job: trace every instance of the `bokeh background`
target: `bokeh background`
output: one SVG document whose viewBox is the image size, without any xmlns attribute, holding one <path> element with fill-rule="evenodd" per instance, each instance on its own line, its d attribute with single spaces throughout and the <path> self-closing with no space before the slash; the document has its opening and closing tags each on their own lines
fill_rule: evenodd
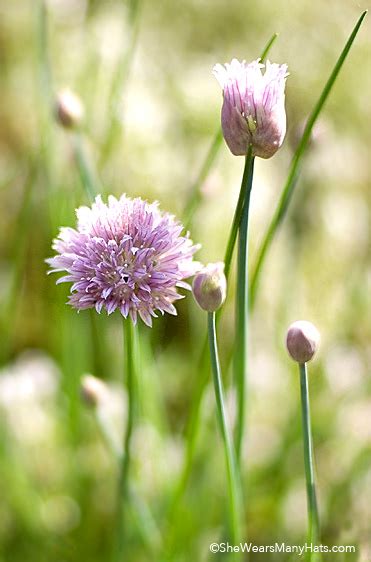
<svg viewBox="0 0 371 562">
<path fill-rule="evenodd" d="M 1 327 L 0 416 L 0 562 L 96 562 L 109 559 L 112 546 L 117 489 L 117 462 L 100 435 L 97 416 L 120 438 L 125 412 L 125 397 L 122 391 L 122 342 L 120 317 L 76 312 L 65 305 L 68 288 L 56 287 L 44 261 L 60 225 L 74 225 L 74 207 L 87 202 L 76 155 L 80 149 L 101 193 L 140 195 L 185 219 L 194 184 L 219 125 L 221 93 L 211 71 L 215 62 L 257 58 L 272 33 L 279 32 L 269 60 L 288 63 L 287 102 L 288 132 L 284 146 L 271 160 L 256 162 L 251 214 L 251 263 L 273 214 L 304 123 L 366 1 L 196 0 L 183 1 L 119 0 L 19 0 L 0 4 L 1 125 L 0 132 L 0 308 Z M 318 123 L 289 210 L 265 263 L 250 329 L 250 368 L 247 429 L 243 475 L 246 486 L 246 539 L 260 545 L 283 541 L 299 545 L 306 539 L 306 504 L 302 452 L 298 373 L 283 348 L 286 328 L 294 320 L 304 318 L 316 323 L 322 335 L 321 351 L 309 370 L 317 471 L 324 544 L 356 544 L 357 554 L 327 555 L 334 560 L 371 561 L 371 401 L 370 244 L 371 122 L 370 21 L 366 20 Z M 223 537 L 226 514 L 226 478 L 222 446 L 216 424 L 213 391 L 209 382 L 202 402 L 191 472 L 174 508 L 187 442 L 186 429 L 206 367 L 201 373 L 198 360 L 205 331 L 206 317 L 188 294 L 178 307 L 179 316 L 159 319 L 151 330 L 141 327 L 140 422 L 136 430 L 132 480 L 139 504 L 131 510 L 127 562 L 209 560 L 208 545 Z M 243 160 L 232 156 L 223 144 L 201 189 L 189 225 L 193 240 L 203 243 L 198 259 L 207 262 L 222 259 L 238 193 Z M 86 111 L 83 130 L 78 136 L 55 123 L 52 107 L 56 92 L 67 86 L 80 96 Z M 232 279 L 220 329 L 220 347 L 231 418 L 234 412 L 234 396 L 230 393 L 234 283 Z M 87 372 L 104 379 L 109 386 L 96 413 L 80 400 L 80 380 Z M 250 560 L 288 560 L 285 554 L 255 554 Z"/>
</svg>

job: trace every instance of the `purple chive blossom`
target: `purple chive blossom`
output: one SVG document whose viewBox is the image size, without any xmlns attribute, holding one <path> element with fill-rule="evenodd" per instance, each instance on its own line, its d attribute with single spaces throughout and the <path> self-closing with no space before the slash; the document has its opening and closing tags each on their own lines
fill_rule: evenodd
<svg viewBox="0 0 371 562">
<path fill-rule="evenodd" d="M 193 259 L 193 255 L 198 249 L 187 236 L 181 236 L 183 226 L 170 214 L 161 212 L 156 202 L 151 204 L 138 198 L 132 199 L 123 194 L 118 201 L 113 195 L 108 197 L 108 204 L 103 203 L 99 195 L 90 209 L 84 206 L 77 209 L 77 229 L 63 227 L 53 243 L 53 249 L 59 254 L 46 261 L 52 268 L 50 272 L 68 272 L 56 282 L 73 282 L 68 303 L 78 310 L 94 308 L 99 314 L 104 307 L 109 315 L 118 309 L 125 318 L 129 316 L 135 324 L 138 314 L 148 326 L 152 326 L 152 317 L 157 317 L 156 311 L 176 315 L 176 310 L 173 304 L 176 300 L 183 298 L 177 291 L 177 287 L 191 288 L 184 280 L 194 275 L 200 267 Z"/>
<path fill-rule="evenodd" d="M 230 64 L 218 64 L 214 66 L 213 72 L 223 91 L 223 103 L 221 115 L 222 129 L 225 140 L 229 148 L 234 155 L 246 155 L 249 144 L 253 146 L 253 155 L 269 159 L 282 145 L 286 132 L 285 93 L 285 84 L 287 76 L 287 65 L 271 64 L 268 60 L 266 66 L 257 60 L 248 64 L 244 61 L 240 62 L 234 58 Z M 265 66 L 265 73 L 261 72 Z"/>
</svg>

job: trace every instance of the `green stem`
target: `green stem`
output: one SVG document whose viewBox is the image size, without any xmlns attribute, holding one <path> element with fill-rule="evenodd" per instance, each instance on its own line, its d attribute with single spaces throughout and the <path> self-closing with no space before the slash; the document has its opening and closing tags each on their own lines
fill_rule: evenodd
<svg viewBox="0 0 371 562">
<path fill-rule="evenodd" d="M 123 128 L 123 115 L 119 110 L 119 106 L 124 96 L 124 90 L 128 83 L 138 40 L 141 8 L 142 0 L 129 0 L 128 5 L 128 46 L 118 61 L 116 73 L 112 82 L 111 91 L 109 96 L 107 125 L 104 142 L 100 152 L 99 169 L 104 165 L 110 156 Z"/>
<path fill-rule="evenodd" d="M 126 381 L 128 400 L 128 410 L 126 430 L 124 441 L 124 455 L 122 469 L 122 489 L 123 497 L 126 493 L 128 484 L 128 477 L 131 458 L 131 442 L 134 424 L 134 420 L 136 411 L 136 388 L 135 373 L 134 350 L 134 327 L 130 319 L 126 319 L 124 322 L 124 347 L 125 355 Z"/>
<path fill-rule="evenodd" d="M 365 16 L 368 11 L 364 11 L 361 15 L 337 61 L 332 72 L 323 89 L 318 100 L 313 109 L 308 119 L 300 142 L 294 155 L 290 168 L 288 176 L 279 200 L 276 210 L 260 248 L 251 279 L 250 294 L 250 302 L 252 307 L 254 305 L 258 283 L 264 261 L 277 231 L 285 215 L 296 185 L 305 153 L 308 146 L 313 128 L 330 93 L 337 77 L 349 52 Z"/>
<path fill-rule="evenodd" d="M 184 218 L 183 221 L 185 229 L 188 230 L 193 216 L 202 197 L 201 189 L 214 163 L 221 146 L 223 138 L 222 130 L 219 128 L 214 137 L 206 156 L 205 160 L 195 181 L 190 189 L 190 194 L 183 214 Z"/>
<path fill-rule="evenodd" d="M 208 375 L 209 367 L 209 357 L 207 339 L 200 358 L 199 366 L 197 370 L 199 382 L 196 391 L 195 396 L 193 396 L 191 412 L 187 427 L 186 438 L 187 445 L 185 453 L 185 461 L 172 503 L 170 510 L 170 520 L 175 512 L 180 500 L 183 495 L 191 472 L 194 453 L 196 445 L 199 420 L 199 416 L 205 388 L 209 379 Z"/>
<path fill-rule="evenodd" d="M 217 414 L 224 446 L 225 457 L 227 470 L 229 501 L 231 542 L 236 545 L 241 539 L 241 533 L 240 526 L 242 519 L 241 488 L 233 444 L 227 424 L 224 402 L 224 394 L 219 361 L 216 334 L 216 330 L 215 313 L 208 313 L 208 334 L 211 364 L 217 408 Z"/>
<path fill-rule="evenodd" d="M 52 111 L 54 100 L 54 95 L 53 76 L 50 53 L 49 42 L 49 15 L 46 0 L 40 0 L 34 5 L 37 9 L 36 36 L 37 46 L 36 52 L 37 58 L 37 74 L 38 80 L 37 87 L 42 103 L 39 104 L 39 118 L 40 144 L 38 150 L 40 178 L 40 188 L 46 192 L 47 196 L 45 200 L 45 208 L 39 208 L 39 214 L 43 212 L 48 214 L 44 219 L 50 231 L 54 231 L 54 221 L 56 214 L 56 205 L 58 185 L 57 176 L 55 166 L 55 153 L 54 120 L 52 117 Z"/>
<path fill-rule="evenodd" d="M 90 309 L 89 319 L 92 351 L 91 355 L 92 357 L 92 366 L 95 376 L 102 377 L 109 377 L 110 369 L 108 359 L 107 357 L 108 353 L 106 337 L 106 333 L 104 321 L 105 319 L 97 315 L 95 309 Z"/>
<path fill-rule="evenodd" d="M 5 363 L 9 360 L 11 353 L 11 349 L 17 324 L 18 301 L 20 296 L 22 280 L 25 266 L 25 258 L 29 241 L 29 230 L 31 219 L 31 200 L 36 178 L 36 167 L 34 162 L 31 162 L 30 166 L 23 190 L 22 197 L 16 224 L 16 231 L 12 244 L 13 267 L 10 286 L 5 302 L 1 303 L 0 322 L 1 343 L 0 352 L 0 364 Z"/>
<path fill-rule="evenodd" d="M 135 338 L 134 327 L 130 319 L 123 319 L 124 345 L 124 376 L 126 379 L 127 399 L 128 407 L 123 446 L 123 452 L 119 485 L 119 495 L 118 499 L 119 503 L 118 514 L 118 540 L 115 560 L 119 561 L 122 557 L 125 545 L 125 538 L 127 535 L 127 524 L 124 520 L 128 511 L 129 497 L 129 475 L 131 464 L 131 452 L 134 423 L 137 409 L 135 358 Z"/>
<path fill-rule="evenodd" d="M 261 62 L 264 62 L 268 55 L 274 43 L 278 37 L 278 33 L 274 33 L 268 41 L 264 48 L 260 57 Z"/>
<path fill-rule="evenodd" d="M 157 552 L 162 542 L 162 538 L 154 518 L 146 503 L 141 498 L 132 486 L 129 485 L 129 498 L 133 508 L 136 523 L 138 531 L 148 551 L 154 556 Z M 98 406 L 94 411 L 96 423 L 104 441 L 114 458 L 118 462 L 123 462 L 123 454 L 114 428 L 102 408 Z"/>
<path fill-rule="evenodd" d="M 244 203 L 239 231 L 238 254 L 237 281 L 236 306 L 236 322 L 235 373 L 237 393 L 237 415 L 235 437 L 237 459 L 240 460 L 245 420 L 245 402 L 247 369 L 248 331 L 248 231 L 250 199 L 253 179 L 254 159 L 250 145 L 246 157 L 244 170 L 241 187 L 241 193 L 244 193 Z"/>
<path fill-rule="evenodd" d="M 76 132 L 73 137 L 73 142 L 74 152 L 82 185 L 90 202 L 94 201 L 95 197 L 99 191 L 99 185 L 90 162 L 87 155 L 83 137 L 80 132 Z"/>
<path fill-rule="evenodd" d="M 199 427 L 199 421 L 202 403 L 206 386 L 209 379 L 209 363 L 208 340 L 206 336 L 196 371 L 198 374 L 197 380 L 198 384 L 192 399 L 191 411 L 186 430 L 186 444 L 185 457 L 179 479 L 171 499 L 168 511 L 168 519 L 170 523 L 169 529 L 166 535 L 166 539 L 164 547 L 164 560 L 175 560 L 175 554 L 174 550 L 177 544 L 177 539 L 180 526 L 180 518 L 182 501 L 192 469 Z"/>
<path fill-rule="evenodd" d="M 122 447 L 120 438 L 118 434 L 119 433 L 113 425 L 110 418 L 109 419 L 105 411 L 99 404 L 94 410 L 96 424 L 108 450 L 114 457 L 117 462 L 122 463 L 123 459 Z"/>
<path fill-rule="evenodd" d="M 37 52 L 39 68 L 40 83 L 40 87 L 43 98 L 44 104 L 48 118 L 49 116 L 52 98 L 53 83 L 50 59 L 49 54 L 48 25 L 48 15 L 45 0 L 39 0 L 38 4 L 37 25 Z"/>
<path fill-rule="evenodd" d="M 245 186 L 243 180 L 242 182 L 238 200 L 234 215 L 231 229 L 224 258 L 225 270 L 224 270 L 227 281 L 228 281 L 229 277 L 232 259 L 234 249 L 238 231 L 240 226 L 242 217 L 243 209 L 245 198 Z"/>
<path fill-rule="evenodd" d="M 192 403 L 192 408 L 187 428 L 187 442 L 185 459 L 180 478 L 170 509 L 170 521 L 172 521 L 172 529 L 175 529 L 177 520 L 176 511 L 183 495 L 191 472 L 196 444 L 202 401 L 208 378 L 202 375 L 205 371 L 205 365 L 208 359 L 208 347 L 206 338 L 201 351 L 197 371 L 200 375 L 197 379 L 196 399 Z M 245 193 L 241 188 L 235 211 L 226 249 L 224 261 L 225 265 L 225 275 L 228 280 L 234 248 L 241 219 Z M 260 57 L 263 63 L 278 36 L 275 32 L 265 46 Z M 213 153 L 213 148 L 217 142 L 217 135 L 216 135 L 203 167 L 204 172 L 202 182 L 204 182 L 211 168 L 207 166 L 207 162 L 212 152 L 215 160 L 217 153 Z M 217 320 L 221 317 L 218 315 Z"/>
<path fill-rule="evenodd" d="M 320 537 L 320 527 L 315 485 L 314 462 L 313 445 L 312 440 L 310 411 L 307 369 L 307 364 L 299 364 L 300 376 L 301 397 L 302 413 L 302 423 L 304 451 L 304 459 L 306 483 L 308 510 L 308 536 L 309 542 L 313 545 L 318 545 Z M 310 560 L 318 560 L 318 557 L 311 553 Z"/>
</svg>

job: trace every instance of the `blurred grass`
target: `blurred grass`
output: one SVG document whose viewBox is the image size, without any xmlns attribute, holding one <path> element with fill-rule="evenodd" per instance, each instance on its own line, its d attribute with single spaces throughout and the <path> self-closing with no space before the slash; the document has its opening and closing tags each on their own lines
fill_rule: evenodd
<svg viewBox="0 0 371 562">
<path fill-rule="evenodd" d="M 46 97 L 40 64 L 46 54 L 38 26 L 40 4 L 21 1 L 0 6 L 0 62 L 2 77 L 0 147 L 0 303 L 6 308 L 14 279 L 18 288 L 1 331 L 0 422 L 0 473 L 3 489 L 0 501 L 0 561 L 103 561 L 111 549 L 116 487 L 116 465 L 100 438 L 91 416 L 79 402 L 79 377 L 89 371 L 113 382 L 121 377 L 120 318 L 96 317 L 96 330 L 106 344 L 103 360 L 94 351 L 89 313 L 78 314 L 64 305 L 68 291 L 46 276 L 45 258 L 51 254 L 51 240 L 61 224 L 73 225 L 75 206 L 89 203 L 80 183 L 72 138 L 52 121 L 51 95 L 66 85 L 79 93 L 86 107 L 85 148 L 107 193 L 139 195 L 160 201 L 161 207 L 181 215 L 219 123 L 220 91 L 210 72 L 214 64 L 234 57 L 254 59 L 268 35 L 279 32 L 272 60 L 289 64 L 287 92 L 288 133 L 284 147 L 270 162 L 257 162 L 251 212 L 252 256 L 257 250 L 274 208 L 305 119 L 352 26 L 366 2 L 294 2 L 189 1 L 180 7 L 169 0 L 157 4 L 141 1 L 135 54 L 124 89 L 116 89 L 114 142 L 104 153 L 112 110 L 112 93 L 122 71 L 123 56 L 132 48 L 130 5 L 118 0 L 106 2 L 49 0 L 47 4 L 49 59 L 53 83 Z M 299 380 L 282 346 L 286 327 L 294 319 L 307 318 L 317 324 L 324 338 L 319 358 L 311 367 L 310 386 L 324 544 L 358 544 L 357 554 L 332 559 L 368 561 L 370 554 L 371 433 L 370 320 L 370 126 L 369 21 L 365 25 L 311 139 L 311 148 L 299 188 L 266 265 L 251 328 L 251 408 L 245 452 L 248 487 L 246 538 L 262 545 L 277 540 L 293 543 L 305 541 L 306 517 L 300 426 Z M 177 482 L 184 453 L 184 432 L 200 374 L 195 367 L 204 333 L 204 316 L 188 296 L 179 306 L 179 317 L 158 320 L 151 331 L 142 329 L 141 425 L 137 433 L 134 465 L 135 489 L 149 506 L 162 533 L 166 535 L 168 506 Z M 217 438 L 212 391 L 209 386 L 203 401 L 201 428 L 190 483 L 183 503 L 173 558 L 177 562 L 208 559 L 208 544 L 224 535 L 221 526 L 226 508 L 223 454 Z M 200 260 L 221 260 L 238 193 L 242 163 L 224 148 L 206 180 L 192 222 L 192 238 L 203 243 Z M 227 366 L 233 344 L 233 283 L 220 327 L 222 364 Z M 47 395 L 23 391 L 40 371 L 56 383 L 56 389 Z M 32 347 L 55 360 L 59 375 L 48 365 L 34 365 L 27 355 L 20 365 L 21 352 Z M 135 525 L 131 527 L 129 560 L 149 560 Z M 266 555 L 266 560 L 283 560 L 282 556 Z M 226 372 L 227 388 L 231 374 Z"/>
</svg>

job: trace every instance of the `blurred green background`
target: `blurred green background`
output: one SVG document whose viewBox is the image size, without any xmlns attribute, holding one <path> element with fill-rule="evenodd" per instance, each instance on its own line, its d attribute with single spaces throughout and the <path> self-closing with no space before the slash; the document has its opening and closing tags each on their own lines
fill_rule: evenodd
<svg viewBox="0 0 371 562">
<path fill-rule="evenodd" d="M 96 562 L 109 559 L 113 540 L 117 471 L 116 462 L 102 440 L 93 413 L 80 400 L 80 378 L 88 372 L 104 379 L 110 387 L 99 413 L 119 434 L 125 410 L 121 390 L 121 325 L 119 315 L 108 318 L 86 312 L 79 314 L 65 305 L 68 291 L 46 275 L 45 258 L 52 254 L 51 242 L 61 225 L 74 225 L 74 207 L 89 203 L 80 179 L 75 150 L 82 149 L 102 192 L 158 199 L 162 208 L 183 217 L 195 181 L 220 122 L 221 91 L 210 71 L 216 62 L 257 58 L 273 32 L 280 34 L 268 58 L 288 65 L 287 100 L 288 131 L 284 146 L 271 161 L 257 160 L 252 199 L 250 239 L 252 263 L 274 210 L 303 125 L 366 1 L 292 1 L 188 0 L 184 2 L 139 0 L 51 0 L 47 2 L 19 0 L 0 4 L 1 125 L 0 134 L 0 301 L 1 305 L 0 440 L 0 562 Z M 326 555 L 333 560 L 371 561 L 371 462 L 370 295 L 371 71 L 370 21 L 366 20 L 315 130 L 302 173 L 287 216 L 265 264 L 250 329 L 250 369 L 247 430 L 243 475 L 246 486 L 246 539 L 260 545 L 283 541 L 299 545 L 306 539 L 306 504 L 302 452 L 298 375 L 284 348 L 285 330 L 293 320 L 305 318 L 315 323 L 323 336 L 320 353 L 309 369 L 314 437 L 324 544 L 356 544 L 356 555 Z M 177 509 L 171 508 L 182 470 L 186 445 L 186 428 L 202 376 L 197 364 L 206 327 L 205 317 L 189 295 L 178 305 L 178 316 L 159 319 L 151 330 L 141 326 L 141 418 L 135 434 L 135 457 L 132 480 L 140 501 L 149 507 L 154 521 L 131 512 L 127 561 L 209 560 L 209 544 L 223 537 L 226 514 L 226 479 L 223 452 L 216 424 L 213 391 L 209 383 L 204 397 L 192 470 Z M 204 184 L 190 227 L 193 240 L 203 244 L 197 258 L 205 262 L 222 260 L 238 192 L 244 160 L 231 156 L 224 143 Z M 87 111 L 81 136 L 64 130 L 53 120 L 53 97 L 65 86 L 78 93 Z M 228 392 L 231 379 L 230 359 L 233 343 L 233 283 L 232 279 L 219 333 L 222 362 Z M 288 560 L 287 554 L 254 554 L 249 560 Z M 234 412 L 234 393 L 227 392 L 231 417 Z"/>
</svg>

